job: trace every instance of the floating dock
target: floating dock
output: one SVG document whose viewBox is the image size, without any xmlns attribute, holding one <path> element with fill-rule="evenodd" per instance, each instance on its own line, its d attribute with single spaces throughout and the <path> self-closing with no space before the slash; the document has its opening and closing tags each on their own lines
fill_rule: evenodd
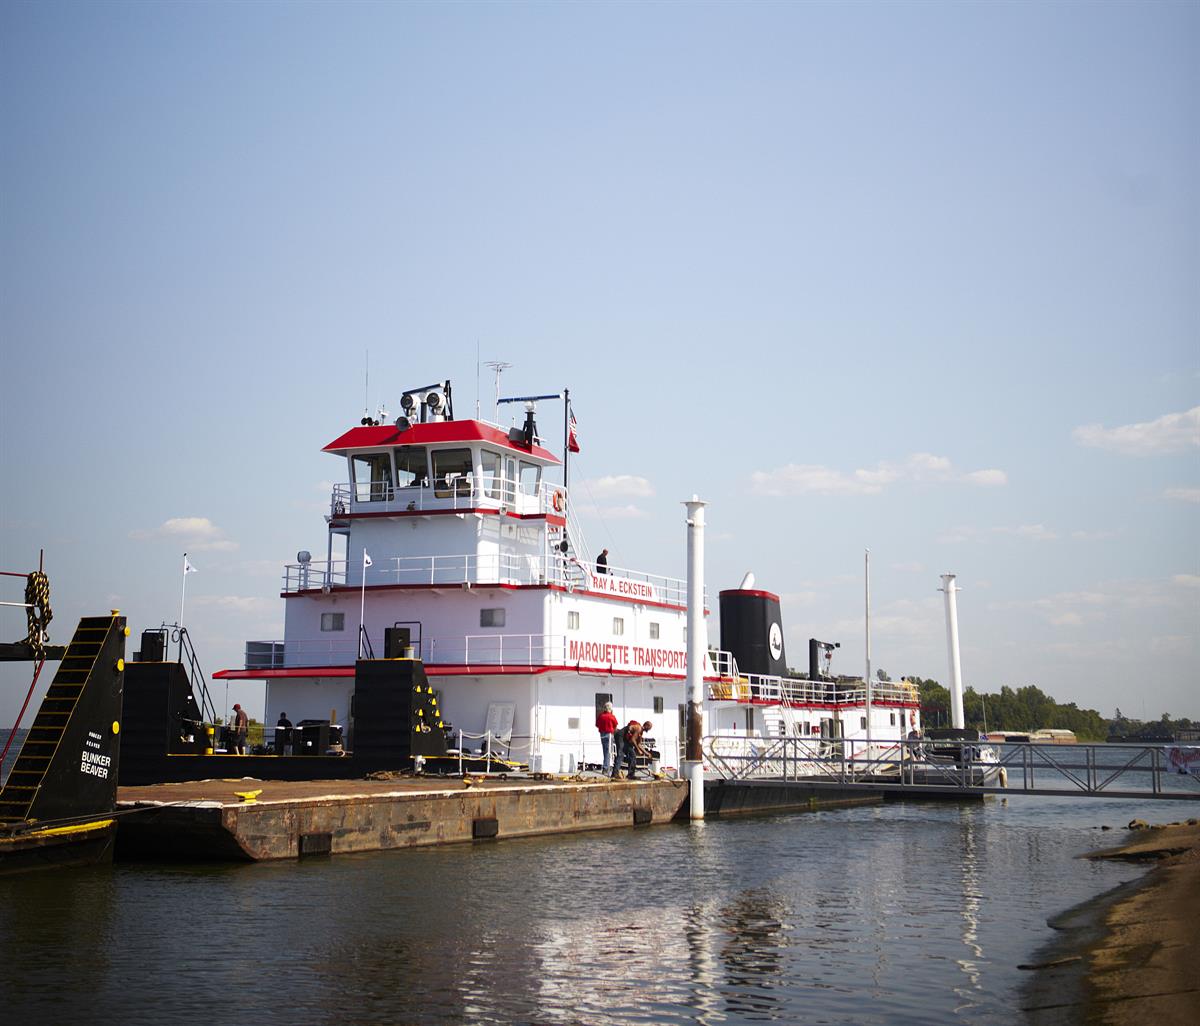
<svg viewBox="0 0 1200 1026">
<path fill-rule="evenodd" d="M 405 777 L 385 779 L 306 781 L 264 781 L 246 778 L 122 787 L 117 794 L 117 856 L 123 858 L 253 861 L 393 849 L 662 824 L 687 817 L 688 784 L 681 780 L 611 781 L 603 777 L 558 779 Z M 714 816 L 795 811 L 881 801 L 882 795 L 809 788 L 794 784 L 763 787 L 711 780 L 705 790 Z"/>
<path fill-rule="evenodd" d="M 480 779 L 402 777 L 383 780 L 292 781 L 222 780 L 124 787 L 118 791 L 118 857 L 161 857 L 252 861 L 391 849 L 658 824 L 672 821 L 688 798 L 684 781 L 654 780 L 625 782 L 596 780 Z"/>
</svg>

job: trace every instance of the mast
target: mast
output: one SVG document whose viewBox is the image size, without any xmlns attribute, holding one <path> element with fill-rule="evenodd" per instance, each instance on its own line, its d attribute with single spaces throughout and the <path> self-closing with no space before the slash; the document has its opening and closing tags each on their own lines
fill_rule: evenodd
<svg viewBox="0 0 1200 1026">
<path fill-rule="evenodd" d="M 868 547 L 864 555 L 865 602 L 865 645 L 866 667 L 865 683 L 867 754 L 868 761 L 872 758 L 871 751 L 872 727 L 872 675 L 871 652 L 870 617 L 870 555 Z"/>
</svg>

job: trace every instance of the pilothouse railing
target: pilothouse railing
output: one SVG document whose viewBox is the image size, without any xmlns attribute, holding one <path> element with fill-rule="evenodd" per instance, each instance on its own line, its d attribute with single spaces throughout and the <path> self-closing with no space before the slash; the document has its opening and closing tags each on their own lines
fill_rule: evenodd
<svg viewBox="0 0 1200 1026">
<path fill-rule="evenodd" d="M 609 567 L 607 573 L 597 573 L 596 565 L 552 551 L 538 554 L 495 553 L 482 555 L 473 553 L 386 558 L 374 555 L 372 565 L 363 571 L 361 563 L 352 560 L 316 561 L 285 564 L 282 585 L 285 594 L 322 590 L 327 587 L 371 586 L 444 586 L 481 585 L 541 586 L 548 585 L 648 602 L 679 606 L 686 605 L 686 581 L 622 567 Z"/>
</svg>

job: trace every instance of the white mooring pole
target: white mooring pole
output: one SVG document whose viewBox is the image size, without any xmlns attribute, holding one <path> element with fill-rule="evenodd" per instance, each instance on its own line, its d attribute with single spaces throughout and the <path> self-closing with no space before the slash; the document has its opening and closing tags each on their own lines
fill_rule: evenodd
<svg viewBox="0 0 1200 1026">
<path fill-rule="evenodd" d="M 945 603 L 950 681 L 951 711 L 951 726 L 960 730 L 965 727 L 965 721 L 963 705 L 963 692 L 958 632 L 956 597 L 957 590 L 955 573 L 941 574 Z"/>
<path fill-rule="evenodd" d="M 687 706 L 684 769 L 689 785 L 690 819 L 704 820 L 704 775 L 702 746 L 704 695 L 704 666 L 707 644 L 704 615 L 704 507 L 708 504 L 693 494 L 693 499 L 684 503 L 687 509 Z"/>
</svg>

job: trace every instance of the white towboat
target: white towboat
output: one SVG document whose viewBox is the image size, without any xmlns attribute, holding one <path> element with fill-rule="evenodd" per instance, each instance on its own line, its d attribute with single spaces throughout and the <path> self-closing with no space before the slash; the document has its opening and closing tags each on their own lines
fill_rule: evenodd
<svg viewBox="0 0 1200 1026">
<path fill-rule="evenodd" d="M 652 721 L 651 739 L 668 775 L 680 766 L 687 698 L 686 581 L 630 567 L 597 565 L 583 537 L 565 479 L 573 440 L 567 411 L 561 459 L 538 436 L 533 403 L 527 403 L 524 425 L 510 428 L 476 419 L 455 419 L 449 381 L 403 393 L 403 416 L 388 424 L 367 417 L 323 448 L 343 463 L 347 479 L 331 488 L 323 561 L 303 552 L 283 569 L 284 638 L 247 641 L 244 667 L 219 671 L 215 679 L 265 681 L 267 725 L 280 718 L 338 724 L 345 752 L 354 752 L 354 683 L 359 657 L 422 659 L 452 748 L 502 755 L 535 771 L 568 772 L 602 763 L 596 715 L 610 701 L 620 722 Z M 777 597 L 744 587 L 721 595 L 722 647 L 706 649 L 706 734 L 745 739 L 793 736 L 857 741 L 868 737 L 865 684 L 817 672 L 802 680 L 787 675 Z M 920 724 L 916 690 L 909 685 L 879 684 L 873 688 L 870 735 L 874 744 L 898 741 Z"/>
</svg>

